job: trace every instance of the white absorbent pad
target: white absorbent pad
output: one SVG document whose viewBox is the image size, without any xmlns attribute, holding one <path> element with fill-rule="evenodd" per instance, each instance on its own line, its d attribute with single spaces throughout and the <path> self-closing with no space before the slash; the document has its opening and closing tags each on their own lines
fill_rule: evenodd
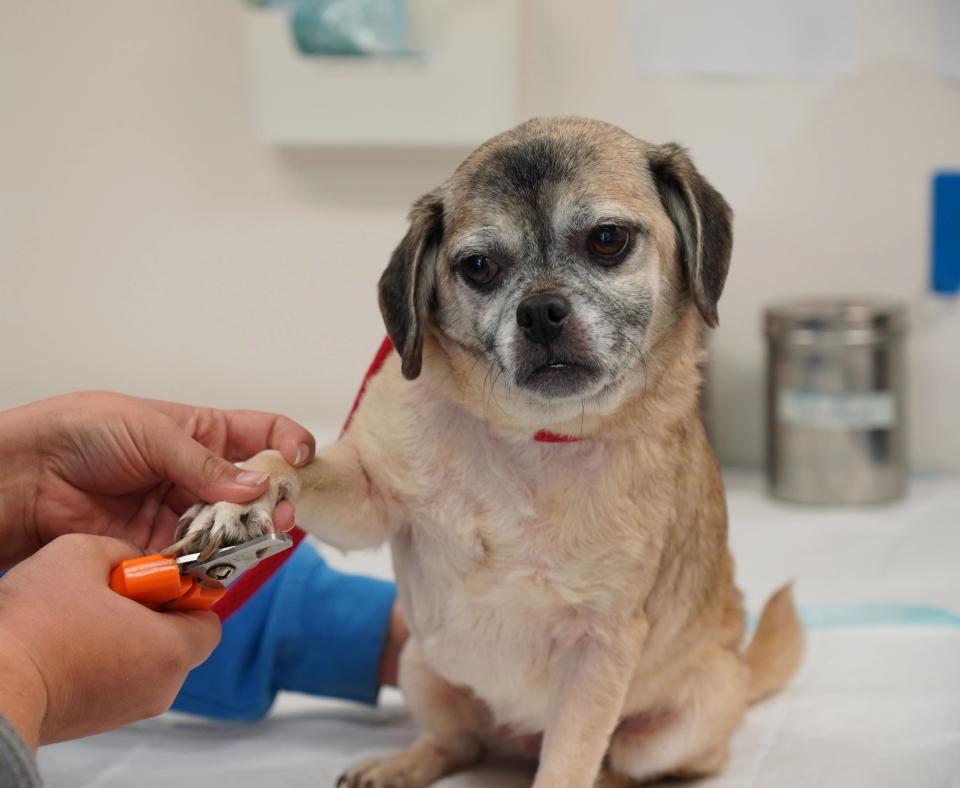
<svg viewBox="0 0 960 788">
<path fill-rule="evenodd" d="M 749 608 L 756 613 L 766 596 L 780 583 L 795 577 L 798 602 L 810 629 L 804 667 L 786 691 L 754 707 L 733 739 L 733 758 L 725 774 L 696 784 L 716 788 L 960 788 L 960 480 L 916 481 L 907 500 L 891 506 L 849 509 L 813 508 L 776 504 L 765 497 L 756 476 L 728 475 L 731 541 Z M 361 758 L 404 748 L 417 733 L 405 714 L 399 694 L 390 690 L 376 709 L 292 695 L 282 696 L 269 719 L 256 724 L 226 725 L 171 714 L 108 734 L 43 748 L 38 759 L 48 788 L 98 786 L 169 788 L 173 784 L 251 786 L 331 786 L 343 769 Z M 510 788 L 530 785 L 531 765 L 496 762 L 439 782 L 446 787 Z M 348 570 L 384 575 L 390 570 L 383 552 L 330 560 Z"/>
</svg>

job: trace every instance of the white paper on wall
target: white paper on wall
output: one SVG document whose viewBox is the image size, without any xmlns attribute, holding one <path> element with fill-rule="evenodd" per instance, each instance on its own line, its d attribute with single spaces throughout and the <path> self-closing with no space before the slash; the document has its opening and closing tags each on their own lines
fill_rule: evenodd
<svg viewBox="0 0 960 788">
<path fill-rule="evenodd" d="M 937 25 L 938 37 L 938 65 L 941 75 L 949 79 L 960 80 L 960 0 L 939 0 Z"/>
<path fill-rule="evenodd" d="M 839 75 L 853 73 L 859 67 L 858 15 L 862 5 L 856 0 L 732 0 L 625 0 L 629 40 L 634 65 L 640 72 L 725 76 L 798 75 Z"/>
</svg>

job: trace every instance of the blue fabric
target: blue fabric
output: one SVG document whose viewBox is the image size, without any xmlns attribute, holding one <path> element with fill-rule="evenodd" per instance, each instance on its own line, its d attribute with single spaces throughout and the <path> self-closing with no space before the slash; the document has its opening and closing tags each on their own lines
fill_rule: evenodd
<svg viewBox="0 0 960 788">
<path fill-rule="evenodd" d="M 804 627 L 810 630 L 819 630 L 845 628 L 880 627 L 936 627 L 960 629 L 960 614 L 941 608 L 915 604 L 883 603 L 862 603 L 860 604 L 824 604 L 801 607 L 799 611 Z M 748 619 L 749 626 L 756 626 L 759 614 L 749 614 Z"/>
<path fill-rule="evenodd" d="M 226 720 L 255 720 L 267 714 L 279 690 L 289 690 L 375 704 L 379 689 L 377 675 L 396 591 L 391 583 L 360 576 L 343 574 L 329 568 L 312 545 L 303 542 L 270 580 L 247 603 L 224 623 L 222 641 L 208 660 L 192 671 L 172 706 L 175 710 Z"/>
</svg>

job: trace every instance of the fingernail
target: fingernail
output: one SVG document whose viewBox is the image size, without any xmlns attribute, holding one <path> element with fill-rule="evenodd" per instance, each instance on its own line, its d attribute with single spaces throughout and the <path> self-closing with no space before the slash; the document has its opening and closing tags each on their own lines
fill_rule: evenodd
<svg viewBox="0 0 960 788">
<path fill-rule="evenodd" d="M 269 475 L 268 473 L 255 472 L 251 471 L 245 471 L 238 474 L 235 480 L 238 484 L 255 487 L 260 485 L 268 479 Z"/>
<path fill-rule="evenodd" d="M 299 466 L 305 461 L 309 455 L 310 449 L 307 444 L 302 443 L 298 445 L 295 457 L 294 465 Z"/>
</svg>

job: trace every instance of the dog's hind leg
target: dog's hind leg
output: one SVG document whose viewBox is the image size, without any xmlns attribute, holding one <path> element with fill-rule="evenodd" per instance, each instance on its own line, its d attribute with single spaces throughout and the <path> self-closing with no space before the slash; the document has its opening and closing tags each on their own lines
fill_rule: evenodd
<svg viewBox="0 0 960 788">
<path fill-rule="evenodd" d="M 407 788 L 424 788 L 445 775 L 465 768 L 477 762 L 482 756 L 482 734 L 490 727 L 489 713 L 484 705 L 468 691 L 452 686 L 430 669 L 422 659 L 415 641 L 408 640 L 400 659 L 400 684 L 411 713 L 423 733 L 409 749 L 397 754 L 369 759 L 350 768 L 336 784 L 350 788 L 385 788 L 396 786 Z"/>
<path fill-rule="evenodd" d="M 611 740 L 608 762 L 611 771 L 639 782 L 665 777 L 698 777 L 716 773 L 723 769 L 729 757 L 729 739 L 745 713 L 749 675 L 746 666 L 737 653 L 717 647 L 702 658 L 695 672 L 691 674 L 667 707 L 622 720 Z"/>
</svg>

